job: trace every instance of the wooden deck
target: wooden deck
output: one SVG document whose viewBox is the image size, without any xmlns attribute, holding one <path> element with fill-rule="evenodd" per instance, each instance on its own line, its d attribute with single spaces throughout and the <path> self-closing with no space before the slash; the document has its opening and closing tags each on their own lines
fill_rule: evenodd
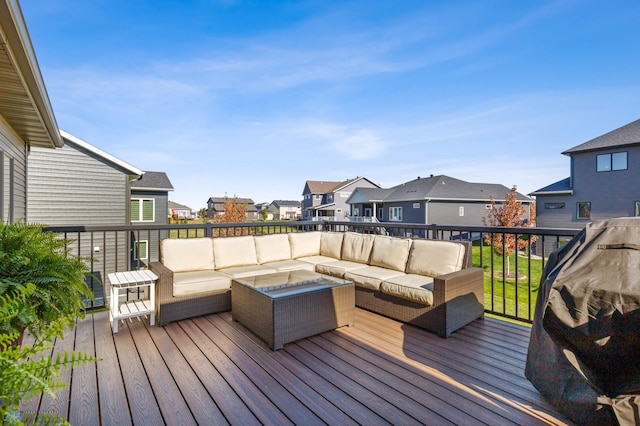
<svg viewBox="0 0 640 426">
<path fill-rule="evenodd" d="M 52 399 L 47 396 L 32 399 L 22 405 L 25 410 L 58 413 L 74 425 L 179 424 L 278 424 L 334 424 L 341 425 L 356 424 L 501 425 L 568 424 L 567 420 L 554 411 L 525 378 L 523 372 L 530 329 L 491 318 L 476 321 L 446 339 L 357 308 L 356 325 L 285 345 L 285 349 L 274 352 L 226 313 L 173 323 L 165 327 L 149 326 L 147 320 L 122 323 L 118 334 L 112 334 L 106 312 L 89 315 L 63 340 L 56 342 L 54 351 L 73 349 L 96 354 L 103 361 L 79 367 L 67 373 L 71 385 Z"/>
</svg>

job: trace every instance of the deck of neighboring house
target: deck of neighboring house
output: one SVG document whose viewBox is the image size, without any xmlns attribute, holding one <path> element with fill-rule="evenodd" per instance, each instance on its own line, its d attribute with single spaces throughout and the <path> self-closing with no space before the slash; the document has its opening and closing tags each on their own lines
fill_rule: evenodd
<svg viewBox="0 0 640 426">
<path fill-rule="evenodd" d="M 233 321 L 230 312 L 176 322 L 164 327 L 149 326 L 147 320 L 122 323 L 118 334 L 112 334 L 106 311 L 89 315 L 63 340 L 56 342 L 54 351 L 70 349 L 96 354 L 104 360 L 66 372 L 72 385 L 59 392 L 55 401 L 46 396 L 24 403 L 24 410 L 58 413 L 75 425 L 178 424 L 304 424 L 396 424 L 519 425 L 568 423 L 540 395 L 524 376 L 523 372 L 530 332 L 528 328 L 491 318 L 476 321 L 445 339 L 419 329 L 357 308 L 355 325 L 285 345 L 285 349 L 274 352 L 239 323 Z"/>
</svg>

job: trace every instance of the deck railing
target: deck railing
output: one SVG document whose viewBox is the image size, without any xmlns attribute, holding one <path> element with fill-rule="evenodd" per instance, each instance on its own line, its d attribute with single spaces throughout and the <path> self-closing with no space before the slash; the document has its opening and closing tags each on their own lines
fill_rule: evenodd
<svg viewBox="0 0 640 426">
<path fill-rule="evenodd" d="M 473 241 L 473 265 L 485 268 L 485 306 L 486 312 L 531 323 L 540 278 L 549 254 L 577 234 L 579 230 L 569 229 L 521 228 L 408 224 L 325 221 L 285 221 L 281 222 L 251 222 L 227 224 L 202 223 L 162 225 L 98 226 L 72 226 L 47 228 L 75 241 L 69 248 L 70 253 L 85 257 L 92 274 L 87 277 L 87 283 L 94 291 L 95 301 L 86 305 L 92 308 L 104 307 L 107 303 L 105 296 L 108 292 L 107 274 L 118 271 L 143 268 L 149 263 L 159 259 L 159 241 L 166 238 L 221 237 L 327 230 L 343 232 L 348 231 L 404 237 Z M 525 247 L 516 254 L 507 255 L 505 242 L 508 236 L 513 236 L 525 242 Z"/>
</svg>

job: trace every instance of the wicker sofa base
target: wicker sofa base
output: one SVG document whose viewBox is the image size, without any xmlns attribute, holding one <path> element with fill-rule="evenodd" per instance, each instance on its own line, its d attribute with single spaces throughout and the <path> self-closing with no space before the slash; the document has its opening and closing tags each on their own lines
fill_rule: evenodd
<svg viewBox="0 0 640 426">
<path fill-rule="evenodd" d="M 231 289 L 220 291 L 212 291 L 176 297 L 173 296 L 173 272 L 159 262 L 153 262 L 149 264 L 149 269 L 159 277 L 156 283 L 156 320 L 158 325 L 162 326 L 174 321 L 220 312 L 231 311 Z"/>
<path fill-rule="evenodd" d="M 437 306 L 428 306 L 362 287 L 356 287 L 355 295 L 356 301 L 356 306 L 405 323 L 411 324 L 435 333 L 442 338 L 448 337 L 455 331 L 477 319 L 483 318 L 484 312 L 484 306 L 480 303 L 476 294 L 472 292 L 458 296 Z"/>
<path fill-rule="evenodd" d="M 242 324 L 266 342 L 271 349 L 276 350 L 283 348 L 284 344 L 340 327 L 353 325 L 355 300 L 353 283 L 305 293 L 282 297 L 274 299 L 244 285 L 233 281 L 232 286 L 233 295 L 232 304 L 232 315 L 234 320 Z"/>
</svg>

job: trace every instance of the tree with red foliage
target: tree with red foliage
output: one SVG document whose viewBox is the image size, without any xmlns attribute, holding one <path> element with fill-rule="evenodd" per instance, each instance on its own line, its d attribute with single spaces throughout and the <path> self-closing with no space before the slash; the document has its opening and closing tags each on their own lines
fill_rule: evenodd
<svg viewBox="0 0 640 426">
<path fill-rule="evenodd" d="M 224 213 L 213 218 L 213 223 L 238 223 L 245 222 L 246 219 L 247 203 L 240 203 L 235 195 L 234 198 L 225 198 L 224 207 Z M 248 228 L 234 228 L 234 235 L 248 234 Z M 218 236 L 219 234 L 218 230 L 214 230 L 214 236 Z"/>
<path fill-rule="evenodd" d="M 531 220 L 526 224 L 523 216 L 526 212 L 525 208 L 517 198 L 516 186 L 512 186 L 510 193 L 505 193 L 505 202 L 498 207 L 493 196 L 490 197 L 491 203 L 487 218 L 483 218 L 483 222 L 486 226 L 523 227 L 533 227 L 535 223 Z M 510 275 L 509 257 L 514 251 L 523 249 L 527 247 L 529 242 L 533 243 L 538 238 L 534 235 L 522 234 L 520 238 L 516 238 L 516 234 L 488 233 L 485 237 L 485 242 L 489 245 L 493 245 L 493 250 L 496 255 L 505 255 L 507 259 L 507 275 Z"/>
</svg>

